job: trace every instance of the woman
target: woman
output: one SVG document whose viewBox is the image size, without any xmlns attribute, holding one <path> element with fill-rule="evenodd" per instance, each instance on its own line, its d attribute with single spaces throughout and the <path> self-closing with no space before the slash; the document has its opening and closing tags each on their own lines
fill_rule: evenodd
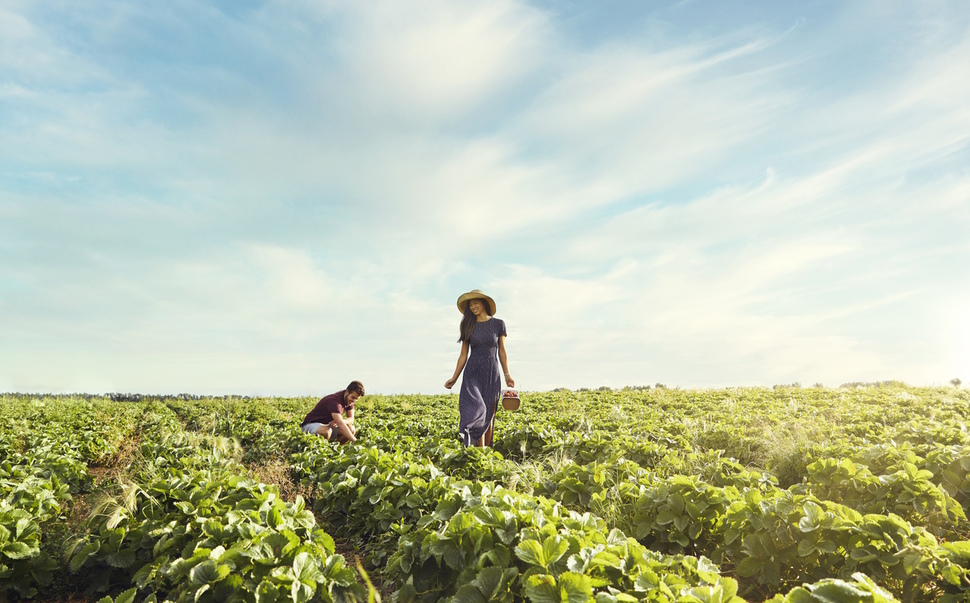
<svg viewBox="0 0 970 603">
<path fill-rule="evenodd" d="M 459 431 L 465 446 L 491 446 L 494 417 L 501 388 L 499 368 L 500 363 L 507 387 L 514 387 L 514 381 L 509 372 L 505 345 L 506 329 L 503 321 L 494 317 L 496 305 L 493 299 L 477 289 L 459 296 L 457 304 L 459 311 L 463 313 L 460 329 L 461 350 L 454 375 L 445 384 L 446 388 L 451 389 L 464 368 L 464 377 L 459 399 L 460 420 Z"/>
</svg>

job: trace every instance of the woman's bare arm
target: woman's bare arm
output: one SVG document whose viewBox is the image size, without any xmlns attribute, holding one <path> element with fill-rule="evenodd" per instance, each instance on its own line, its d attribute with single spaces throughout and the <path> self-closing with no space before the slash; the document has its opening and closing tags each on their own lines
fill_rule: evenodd
<svg viewBox="0 0 970 603">
<path fill-rule="evenodd" d="M 499 348 L 498 352 L 500 363 L 502 367 L 507 387 L 515 387 L 514 380 L 511 376 L 509 371 L 507 354 L 505 346 L 505 335 L 499 337 Z"/>
<path fill-rule="evenodd" d="M 469 345 L 468 340 L 462 342 L 462 347 L 454 374 L 452 378 L 445 382 L 445 386 L 447 389 L 451 389 L 457 380 L 457 379 L 464 367 L 468 357 Z"/>
</svg>

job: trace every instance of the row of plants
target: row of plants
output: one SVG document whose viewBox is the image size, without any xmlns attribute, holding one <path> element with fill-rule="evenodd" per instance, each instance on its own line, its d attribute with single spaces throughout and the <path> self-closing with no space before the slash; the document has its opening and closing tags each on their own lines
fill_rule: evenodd
<svg viewBox="0 0 970 603">
<path fill-rule="evenodd" d="M 891 591 L 907 602 L 929 596 L 944 601 L 964 596 L 968 582 L 961 542 L 940 544 L 928 530 L 913 526 L 896 515 L 861 514 L 846 506 L 776 487 L 771 481 L 730 461 L 722 461 L 720 470 L 709 471 L 708 479 L 723 484 L 717 486 L 697 476 L 672 476 L 661 478 L 628 461 L 625 481 L 614 472 L 607 487 L 608 466 L 573 465 L 545 483 L 556 488 L 552 496 L 576 508 L 606 509 L 610 499 L 619 499 L 619 514 L 642 548 L 672 555 L 691 552 L 699 559 L 710 558 L 731 568 L 745 583 L 747 595 L 766 596 L 832 577 L 850 580 L 859 572 L 882 579 Z M 428 459 L 402 451 L 386 452 L 379 447 L 361 446 L 333 449 L 329 444 L 311 440 L 307 451 L 293 456 L 294 466 L 318 486 L 317 508 L 369 546 L 372 564 L 400 558 L 400 546 L 416 547 L 410 539 L 418 525 L 424 535 L 443 532 L 445 525 L 428 525 L 427 517 L 449 518 L 449 513 L 441 514 L 441 504 L 456 492 L 472 492 L 488 482 L 454 479 Z M 403 600 L 431 601 L 454 594 L 471 574 L 459 570 L 453 577 L 440 566 L 431 571 L 436 586 L 423 582 L 413 587 L 426 598 L 415 599 L 410 590 L 398 591 Z M 576 496 L 577 472 L 585 473 L 597 487 L 584 490 L 590 497 Z M 386 574 L 391 581 L 400 581 L 413 565 L 413 559 L 400 570 Z M 542 498 L 510 492 L 505 498 L 536 500 Z M 454 550 L 437 561 L 470 555 Z M 465 452 L 487 458 L 495 454 L 470 449 Z M 604 520 L 596 518 L 599 533 L 608 533 Z M 431 549 L 424 548 L 421 563 L 429 563 Z M 472 536 L 468 541 L 479 551 L 480 537 Z M 391 562 L 389 568 L 400 568 L 400 562 Z M 507 565 L 515 560 L 502 556 Z"/>
<path fill-rule="evenodd" d="M 75 400 L 68 413 L 63 405 L 37 399 L 19 403 L 0 397 L 0 411 L 5 427 L 0 443 L 0 596 L 11 593 L 21 597 L 31 597 L 50 584 L 59 567 L 50 536 L 57 526 L 65 521 L 76 496 L 91 491 L 93 479 L 87 468 L 88 463 L 102 461 L 115 453 L 134 422 L 137 412 L 109 413 L 116 416 L 109 421 L 103 408 L 88 401 Z"/>
<path fill-rule="evenodd" d="M 403 451 L 386 452 L 375 446 L 333 447 L 329 444 L 310 439 L 306 451 L 293 456 L 294 467 L 317 487 L 316 509 L 342 527 L 341 531 L 364 544 L 371 564 L 382 568 L 381 575 L 394 589 L 393 599 L 400 602 L 451 600 L 462 601 L 587 600 L 596 590 L 602 600 L 627 601 L 633 591 L 653 600 L 674 601 L 689 593 L 698 601 L 735 601 L 736 582 L 719 576 L 716 567 L 705 560 L 681 556 L 669 557 L 655 553 L 618 531 L 604 530 L 604 521 L 588 513 L 580 515 L 549 499 L 511 491 L 491 482 L 452 477 L 427 460 Z M 494 458 L 494 452 L 462 448 L 462 455 Z M 603 569 L 608 561 L 613 570 Z"/>
<path fill-rule="evenodd" d="M 276 486 L 253 480 L 242 460 L 243 450 L 238 440 L 185 430 L 180 416 L 160 401 L 129 403 L 73 398 L 39 399 L 28 402 L 0 398 L 0 417 L 13 427 L 0 433 L 0 600 L 30 599 L 44 593 L 53 578 L 63 586 L 111 601 L 361 601 L 369 595 L 358 574 L 335 549 L 333 539 L 322 529 L 301 498 L 284 502 Z M 77 498 L 85 498 L 85 521 L 73 526 L 73 538 L 64 528 Z M 112 473 L 117 478 L 96 482 L 106 463 L 125 462 Z M 120 444 L 136 447 L 120 460 Z"/>
<path fill-rule="evenodd" d="M 660 431 L 641 423 L 642 433 L 629 428 L 630 417 L 638 414 L 627 400 L 608 400 L 598 391 L 588 403 L 602 407 L 595 424 L 568 418 L 558 410 L 564 400 L 536 400 L 534 412 L 544 405 L 556 410 L 551 417 L 506 416 L 496 448 L 505 454 L 480 455 L 474 459 L 459 449 L 447 434 L 455 415 L 431 401 L 412 398 L 369 409 L 373 413 L 361 414 L 361 434 L 376 450 L 392 452 L 390 464 L 407 465 L 412 472 L 426 460 L 425 473 L 509 483 L 521 476 L 523 464 L 545 464 L 551 458 L 568 458 L 570 462 L 553 470 L 543 467 L 529 491 L 546 494 L 572 508 L 596 510 L 606 518 L 608 526 L 619 526 L 658 550 L 705 553 L 726 561 L 735 573 L 737 565 L 713 544 L 724 539 L 714 537 L 714 525 L 723 526 L 724 510 L 750 488 L 776 496 L 783 492 L 823 503 L 830 497 L 862 515 L 898 515 L 909 524 L 954 541 L 965 535 L 965 513 L 950 492 L 961 487 L 966 478 L 961 444 L 932 444 L 933 429 L 914 429 L 912 422 L 886 420 L 895 413 L 881 412 L 882 423 L 861 432 L 856 421 L 846 421 L 846 438 L 805 448 L 800 481 L 783 491 L 767 467 L 746 468 L 719 449 L 693 449 L 688 441 L 727 439 L 740 428 L 710 419 L 703 438 L 687 438 L 690 421 Z M 658 512 L 669 500 L 669 488 L 693 476 L 699 479 L 694 490 L 721 498 L 720 506 L 701 500 L 682 506 L 686 509 L 702 507 L 707 514 L 707 530 L 701 528 L 703 521 L 686 521 L 683 512 L 675 521 Z M 245 434 L 247 424 L 258 425 L 253 443 L 270 440 L 267 427 L 275 429 L 275 440 L 291 450 L 300 448 L 300 435 L 260 420 L 249 423 L 242 412 L 224 423 Z M 890 425 L 908 437 L 900 443 L 876 444 L 856 437 L 862 432 L 870 439 L 877 432 L 887 433 Z M 757 587 L 767 590 L 782 588 L 800 579 L 798 575 L 774 578 L 766 571 Z M 377 530 L 360 529 L 354 532 L 381 559 L 389 554 L 387 546 L 375 546 Z M 403 513 L 393 505 L 385 505 L 371 513 L 387 522 Z M 351 515 L 338 503 L 320 510 L 343 522 Z M 934 430 L 950 443 L 959 428 L 952 422 Z M 860 460 L 824 457 L 825 449 L 851 453 Z M 350 466 L 358 464 L 358 458 L 342 458 L 338 450 L 331 462 Z M 647 530 L 646 508 L 664 520 Z M 323 487 L 320 498 L 342 500 L 329 484 Z M 341 472 L 339 467 L 317 471 L 316 484 L 325 476 Z M 913 400 L 896 392 L 893 396 L 909 408 Z M 813 418 L 832 413 L 831 409 L 806 413 Z M 881 473 L 875 476 L 861 461 L 868 461 Z M 851 577 L 851 564 L 845 564 L 840 576 Z M 664 413 L 680 407 L 662 401 Z M 925 583 L 947 580 L 936 574 Z M 868 413 L 875 404 L 860 405 Z M 789 407 L 797 411 L 799 406 L 789 401 Z M 669 398 L 669 392 L 655 392 Z"/>
<path fill-rule="evenodd" d="M 882 472 L 878 476 L 847 458 L 806 461 L 802 480 L 786 489 L 778 487 L 778 479 L 763 467 L 747 468 L 717 450 L 686 450 L 678 434 L 604 434 L 577 422 L 569 432 L 555 427 L 564 423 L 559 419 L 538 425 L 504 425 L 497 449 L 506 451 L 506 460 L 569 458 L 554 471 L 548 471 L 532 486 L 571 508 L 612 515 L 607 527 L 621 526 L 650 549 L 669 554 L 688 552 L 714 559 L 742 581 L 748 595 L 757 598 L 781 592 L 794 593 L 803 582 L 820 584 L 830 577 L 850 581 L 860 572 L 880 578 L 902 600 L 960 600 L 969 584 L 962 549 L 967 527 L 965 511 L 947 488 L 965 482 L 962 445 L 921 445 L 919 457 L 912 441 L 875 445 L 869 442 L 844 447 L 869 460 Z M 439 493 L 391 472 L 389 466 L 404 466 L 424 480 L 449 456 L 440 453 L 451 439 L 426 428 L 417 442 L 401 436 L 384 437 L 388 422 L 382 417 L 380 427 L 366 439 L 375 445 L 365 455 L 378 459 L 387 451 L 385 467 L 376 462 L 373 481 L 366 473 L 367 459 L 337 448 L 309 474 L 320 489 L 323 512 L 366 522 L 397 506 L 373 497 L 362 483 L 381 488 L 382 496 L 397 492 L 414 504 L 416 489 L 436 500 Z M 500 461 L 496 470 L 479 469 L 476 474 L 501 483 L 515 474 L 503 473 Z M 405 511 L 385 515 L 384 521 L 401 518 L 396 530 L 406 534 L 413 522 Z M 367 500 L 357 514 L 348 500 Z M 305 457 L 295 455 L 296 466 L 305 470 Z M 357 532 L 370 542 L 366 524 Z M 441 475 L 456 475 L 452 466 Z M 691 469 L 691 474 L 676 473 L 677 469 Z M 400 431 L 414 433 L 412 424 Z M 942 543 L 935 535 L 955 541 Z"/>
<path fill-rule="evenodd" d="M 359 601 L 368 594 L 342 556 L 335 553 L 333 538 L 320 528 L 300 497 L 292 502 L 282 501 L 277 487 L 254 481 L 239 460 L 241 453 L 238 443 L 227 438 L 185 431 L 163 413 L 162 421 L 146 420 L 145 431 L 153 436 L 142 441 L 140 461 L 115 493 L 103 497 L 87 522 L 87 533 L 74 544 L 70 557 L 70 570 L 82 578 L 91 592 L 136 592 L 144 601 L 209 602 L 238 601 Z"/>
<path fill-rule="evenodd" d="M 965 424 L 970 398 L 964 390 L 890 386 L 844 390 L 787 388 L 763 389 L 558 392 L 525 395 L 519 413 L 499 412 L 494 450 L 463 449 L 455 436 L 456 396 L 367 396 L 358 403 L 358 444 L 341 447 L 301 433 L 297 425 L 316 399 L 152 398 L 129 402 L 0 396 L 2 416 L 13 429 L 0 432 L 0 454 L 16 460 L 21 474 L 30 464 L 12 455 L 43 450 L 46 429 L 48 455 L 77 471 L 58 471 L 61 519 L 79 494 L 91 502 L 93 511 L 70 559 L 76 583 L 129 600 L 341 600 L 364 597 L 361 581 L 318 525 L 340 538 L 345 551 L 356 549 L 391 598 L 400 601 L 627 601 L 636 600 L 693 601 L 772 600 L 781 601 L 954 601 L 966 598 L 970 443 Z M 316 519 L 298 499 L 281 500 L 279 489 L 250 478 L 263 464 L 290 465 L 312 496 Z M 138 449 L 119 482 L 92 484 L 101 467 L 118 462 L 120 444 Z M 40 529 L 40 551 L 50 520 L 26 508 L 21 494 L 17 504 Z M 329 577 L 311 558 L 333 559 L 339 570 Z M 260 538 L 273 539 L 272 557 L 259 558 Z M 0 589 L 19 594 L 0 574 Z M 19 472 L 9 483 L 26 481 Z"/>
</svg>

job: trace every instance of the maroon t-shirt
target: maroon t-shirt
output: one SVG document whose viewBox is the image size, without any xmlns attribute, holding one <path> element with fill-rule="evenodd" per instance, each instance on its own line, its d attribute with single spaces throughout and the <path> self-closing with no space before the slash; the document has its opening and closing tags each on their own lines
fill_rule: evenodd
<svg viewBox="0 0 970 603">
<path fill-rule="evenodd" d="M 316 405 L 306 416 L 302 424 L 317 423 L 328 424 L 333 421 L 332 413 L 342 414 L 347 411 L 353 410 L 354 406 L 354 402 L 349 402 L 345 403 L 344 398 L 346 390 L 342 390 L 323 397 Z"/>
</svg>

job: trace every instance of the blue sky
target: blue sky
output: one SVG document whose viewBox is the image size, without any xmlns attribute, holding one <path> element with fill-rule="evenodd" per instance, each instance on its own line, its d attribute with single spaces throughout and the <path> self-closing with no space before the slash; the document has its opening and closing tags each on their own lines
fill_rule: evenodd
<svg viewBox="0 0 970 603">
<path fill-rule="evenodd" d="M 0 391 L 322 395 L 358 377 L 375 393 L 440 393 L 458 358 L 456 296 L 475 287 L 491 293 L 507 326 L 511 370 L 522 390 L 641 385 L 716 387 L 896 379 L 919 385 L 970 379 L 970 15 L 966 2 L 313 2 L 7 2 L 0 4 Z"/>
</svg>

